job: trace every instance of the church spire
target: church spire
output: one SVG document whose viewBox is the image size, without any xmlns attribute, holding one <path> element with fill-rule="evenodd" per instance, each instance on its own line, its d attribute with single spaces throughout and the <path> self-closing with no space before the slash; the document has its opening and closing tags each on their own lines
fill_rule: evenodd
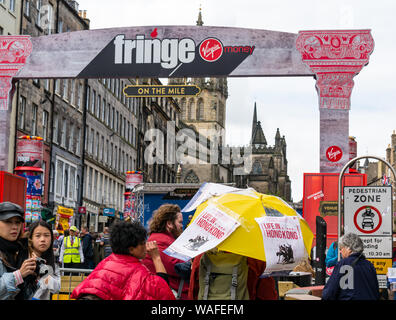
<svg viewBox="0 0 396 320">
<path fill-rule="evenodd" d="M 196 25 L 198 26 L 202 26 L 203 24 L 201 9 L 201 6 L 199 9 L 198 20 L 196 21 Z"/>
<path fill-rule="evenodd" d="M 257 111 L 256 102 L 254 108 L 253 120 L 252 129 L 252 133 L 251 144 L 254 145 L 267 145 L 267 143 L 260 121 L 257 121 Z"/>
<path fill-rule="evenodd" d="M 253 139 L 254 132 L 257 124 L 257 114 L 256 103 L 255 101 L 254 108 L 253 118 L 252 129 L 252 141 Z"/>
</svg>

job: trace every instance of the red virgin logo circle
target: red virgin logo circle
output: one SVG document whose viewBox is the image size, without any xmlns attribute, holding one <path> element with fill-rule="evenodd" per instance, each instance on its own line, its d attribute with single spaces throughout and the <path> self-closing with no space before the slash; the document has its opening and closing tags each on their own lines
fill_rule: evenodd
<svg viewBox="0 0 396 320">
<path fill-rule="evenodd" d="M 199 47 L 199 53 L 202 59 L 208 62 L 213 62 L 217 60 L 222 56 L 223 52 L 223 46 L 221 42 L 217 39 L 213 38 L 208 38 L 204 40 L 203 40 Z"/>
<path fill-rule="evenodd" d="M 341 159 L 343 154 L 341 148 L 340 148 L 337 146 L 330 146 L 326 151 L 326 157 L 329 161 L 333 162 L 337 162 Z"/>
</svg>

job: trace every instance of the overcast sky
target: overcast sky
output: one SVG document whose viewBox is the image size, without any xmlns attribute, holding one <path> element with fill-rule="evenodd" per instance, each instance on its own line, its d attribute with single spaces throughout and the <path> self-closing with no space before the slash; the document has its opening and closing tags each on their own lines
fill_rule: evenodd
<svg viewBox="0 0 396 320">
<path fill-rule="evenodd" d="M 276 1 L 250 0 L 241 1 L 231 0 L 111 0 L 79 0 L 80 10 L 86 10 L 92 29 L 118 27 L 176 25 L 196 25 L 200 5 L 205 26 L 217 26 L 253 28 L 296 33 L 301 30 L 346 29 L 370 29 L 375 42 L 375 47 L 370 59 L 370 63 L 354 78 L 355 84 L 351 98 L 350 125 L 349 134 L 356 137 L 358 145 L 358 156 L 371 155 L 385 157 L 385 150 L 390 142 L 390 136 L 396 128 L 395 106 L 396 96 L 396 85 L 394 74 L 396 70 L 396 43 L 395 39 L 396 21 L 395 16 L 396 4 L 394 0 L 365 1 L 335 0 L 326 2 L 311 0 L 280 0 Z M 228 80 L 229 88 L 229 97 L 227 101 L 226 130 L 227 143 L 234 146 L 248 144 L 250 137 L 254 102 L 257 103 L 258 119 L 262 125 L 268 144 L 273 146 L 276 128 L 280 128 L 281 135 L 285 135 L 287 145 L 288 173 L 292 182 L 292 194 L 294 202 L 301 201 L 303 193 L 303 172 L 319 172 L 319 117 L 318 98 L 315 88 L 315 80 L 311 77 L 272 77 L 270 78 L 232 78 Z"/>
</svg>

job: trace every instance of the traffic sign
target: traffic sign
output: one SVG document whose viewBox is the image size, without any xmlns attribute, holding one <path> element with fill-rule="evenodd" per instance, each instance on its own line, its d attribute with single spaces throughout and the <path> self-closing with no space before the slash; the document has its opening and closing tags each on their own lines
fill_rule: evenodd
<svg viewBox="0 0 396 320">
<path fill-rule="evenodd" d="M 382 186 L 380 187 L 344 187 L 344 227 L 345 233 L 351 232 L 359 235 L 363 242 L 364 249 L 363 253 L 373 264 L 376 270 L 380 288 L 386 288 L 386 269 L 392 265 L 392 228 L 393 224 L 392 195 L 392 186 Z"/>
<path fill-rule="evenodd" d="M 388 186 L 382 187 L 344 187 L 344 224 L 345 232 L 352 232 L 362 236 L 392 236 L 392 187 Z"/>
</svg>

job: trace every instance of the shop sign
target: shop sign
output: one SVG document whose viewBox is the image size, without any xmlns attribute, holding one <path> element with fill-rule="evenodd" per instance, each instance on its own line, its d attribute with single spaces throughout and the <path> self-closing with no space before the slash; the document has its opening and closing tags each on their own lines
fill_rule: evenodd
<svg viewBox="0 0 396 320">
<path fill-rule="evenodd" d="M 115 217 L 115 209 L 113 208 L 104 208 L 103 211 L 103 216 Z"/>
</svg>

